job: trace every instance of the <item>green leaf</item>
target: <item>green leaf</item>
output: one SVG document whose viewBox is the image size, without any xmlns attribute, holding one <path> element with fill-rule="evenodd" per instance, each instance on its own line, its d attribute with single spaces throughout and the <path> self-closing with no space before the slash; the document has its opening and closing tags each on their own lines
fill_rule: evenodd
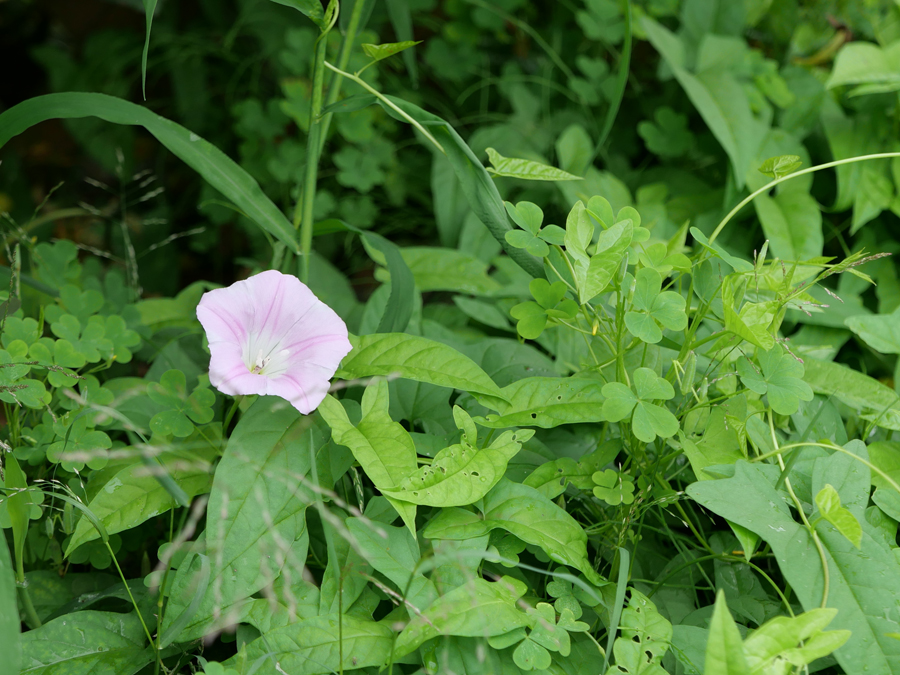
<svg viewBox="0 0 900 675">
<path fill-rule="evenodd" d="M 331 428 L 334 442 L 349 448 L 366 473 L 380 491 L 395 488 L 416 471 L 417 466 L 415 445 L 409 433 L 398 423 L 392 420 L 389 413 L 388 382 L 382 381 L 368 385 L 363 396 L 363 416 L 358 425 L 353 425 L 342 405 L 329 394 L 318 408 L 320 415 Z M 408 504 L 398 503 L 390 496 L 391 502 L 411 531 L 415 532 L 415 507 Z"/>
<path fill-rule="evenodd" d="M 405 0 L 387 0 L 385 4 L 392 26 L 397 37 L 404 41 L 411 41 L 413 37 L 413 27 L 409 3 Z M 418 73 L 415 55 L 410 51 L 403 51 L 404 60 L 413 88 L 418 88 Z"/>
<path fill-rule="evenodd" d="M 756 393 L 762 395 L 767 395 L 770 406 L 777 414 L 788 415 L 798 412 L 800 400 L 809 401 L 813 399 L 813 389 L 803 380 L 804 366 L 791 355 L 787 354 L 779 344 L 770 350 L 757 352 L 757 359 L 760 365 L 760 370 L 745 356 L 738 360 L 737 369 L 743 384 Z"/>
<path fill-rule="evenodd" d="M 231 608 L 269 584 L 290 556 L 305 559 L 307 542 L 305 508 L 314 501 L 311 491 L 300 482 L 309 471 L 311 450 L 327 447 L 320 432 L 311 427 L 312 418 L 304 417 L 281 398 L 259 397 L 244 414 L 233 431 L 216 471 L 206 516 L 206 554 L 213 563 L 209 588 L 196 614 L 177 638 L 179 642 L 198 638 L 211 632 L 228 615 Z M 201 565 L 197 556 L 188 556 L 177 569 L 163 626 L 163 632 L 187 609 Z M 286 545 L 293 551 L 284 555 L 273 555 Z"/>
<path fill-rule="evenodd" d="M 770 157 L 759 166 L 758 171 L 763 174 L 773 179 L 777 179 L 795 172 L 801 167 L 803 163 L 800 157 L 796 155 L 782 155 L 780 156 Z"/>
<path fill-rule="evenodd" d="M 492 167 L 486 170 L 496 176 L 510 177 L 528 180 L 557 181 L 582 180 L 582 178 L 557 168 L 531 160 L 504 157 L 491 147 L 486 149 Z"/>
<path fill-rule="evenodd" d="M 814 198 L 806 192 L 794 191 L 781 191 L 774 197 L 762 194 L 753 201 L 766 237 L 769 241 L 772 255 L 787 261 L 804 261 L 821 255 L 824 243 L 821 212 L 818 204 Z"/>
<path fill-rule="evenodd" d="M 295 9 L 311 19 L 320 29 L 324 30 L 328 24 L 326 20 L 324 11 L 320 0 L 271 0 L 272 2 Z"/>
<path fill-rule="evenodd" d="M 17 609 L 15 570 L 9 549 L 5 543 L 0 542 L 0 607 L 5 608 L 0 614 L 0 652 L 4 654 L 5 666 L 14 675 L 18 675 L 21 661 L 21 654 L 20 637 L 21 623 Z"/>
<path fill-rule="evenodd" d="M 32 503 L 32 499 L 27 490 L 27 479 L 14 455 L 10 453 L 5 455 L 5 469 L 4 486 L 9 491 L 4 491 L 5 501 L 13 535 L 13 555 L 16 570 L 24 570 L 23 557 Z M 0 542 L 5 547 L 5 542 Z"/>
<path fill-rule="evenodd" d="M 662 278 L 654 268 L 641 268 L 636 275 L 636 282 L 632 306 L 639 311 L 628 311 L 625 315 L 625 323 L 631 333 L 644 342 L 655 344 L 661 341 L 663 336 L 660 326 L 676 331 L 683 330 L 687 325 L 687 316 L 685 312 L 686 301 L 683 296 L 673 291 L 661 292 Z"/>
<path fill-rule="evenodd" d="M 503 399 L 500 389 L 482 369 L 470 359 L 449 346 L 422 337 L 405 334 L 388 333 L 356 337 L 350 336 L 354 349 L 344 360 L 338 375 L 345 380 L 377 376 L 398 376 L 440 386 L 456 388 L 480 396 Z"/>
<path fill-rule="evenodd" d="M 440 597 L 421 615 L 414 616 L 397 638 L 394 653 L 395 658 L 401 658 L 410 653 L 431 638 L 443 635 L 486 637 L 507 633 L 517 628 L 531 625 L 529 618 L 517 608 L 517 600 L 528 590 L 525 583 L 509 576 L 492 583 L 480 578 L 476 578 Z"/>
<path fill-rule="evenodd" d="M 463 439 L 461 443 L 445 448 L 436 454 L 431 465 L 426 465 L 402 481 L 397 489 L 381 489 L 385 496 L 419 505 L 439 507 L 464 506 L 475 502 L 484 497 L 502 478 L 509 462 L 521 449 L 521 444 L 529 439 L 534 433 L 530 430 L 506 431 L 489 446 L 481 449 L 475 447 Z"/>
<path fill-rule="evenodd" d="M 146 100 L 146 80 L 147 60 L 149 51 L 152 21 L 156 10 L 157 0 L 142 0 L 145 12 L 145 22 L 146 26 L 145 33 L 145 38 L 141 60 L 141 76 L 142 92 L 144 100 Z"/>
<path fill-rule="evenodd" d="M 725 675 L 743 675 L 750 672 L 744 650 L 740 633 L 727 607 L 724 592 L 719 590 L 716 598 L 715 607 L 710 624 L 709 633 L 706 650 L 705 665 L 705 672 Z"/>
<path fill-rule="evenodd" d="M 143 463 L 137 463 L 122 469 L 110 478 L 87 506 L 104 526 L 108 534 L 113 534 L 131 529 L 144 522 L 177 506 L 178 502 Z M 168 469 L 169 475 L 189 499 L 208 491 L 212 481 L 207 457 L 203 458 L 194 456 L 188 463 L 181 460 L 180 464 Z M 101 536 L 88 518 L 80 518 L 64 552 L 66 556 L 84 543 L 97 539 Z M 169 459 L 179 462 L 178 458 L 170 457 Z"/>
<path fill-rule="evenodd" d="M 866 224 L 878 216 L 884 210 L 889 208 L 895 193 L 893 184 L 882 165 L 864 165 L 860 171 L 860 178 L 855 190 L 853 208 L 853 216 L 850 231 L 851 235 L 856 233 Z"/>
<path fill-rule="evenodd" d="M 180 370 L 171 369 L 163 373 L 159 383 L 150 383 L 147 392 L 151 400 L 165 408 L 150 419 L 150 429 L 155 433 L 183 438 L 189 436 L 194 432 L 195 424 L 205 424 L 211 421 L 214 415 L 212 407 L 215 403 L 215 394 L 205 385 L 199 385 L 187 396 L 185 374 Z"/>
<path fill-rule="evenodd" d="M 820 528 L 820 536 L 829 567 L 830 587 L 828 605 L 839 609 L 833 627 L 851 631 L 852 635 L 845 645 L 835 652 L 835 657 L 845 670 L 852 671 L 865 662 L 873 672 L 900 672 L 900 643 L 885 636 L 900 627 L 888 608 L 900 594 L 900 567 L 887 546 L 868 532 L 870 525 L 863 521 L 862 551 L 858 551 L 840 533 Z M 762 465 L 737 461 L 733 478 L 698 482 L 688 486 L 687 493 L 707 509 L 752 531 L 769 543 L 783 575 L 806 610 L 819 608 L 822 599 L 823 577 L 815 545 L 807 529 L 792 518 L 789 508 L 774 487 L 780 473 L 776 466 L 772 472 Z M 846 457 L 847 462 L 834 467 L 835 485 L 842 474 L 846 476 L 852 465 L 859 466 L 863 480 L 856 481 L 853 491 L 845 494 L 839 489 L 844 504 L 865 503 L 868 487 L 868 469 Z M 828 464 L 845 455 L 837 454 L 816 460 Z M 847 449 L 858 448 L 861 444 L 853 441 Z M 870 579 L 879 579 L 878 586 L 871 586 Z"/>
<path fill-rule="evenodd" d="M 849 85 L 862 85 L 877 86 L 876 92 L 881 93 L 900 90 L 900 46 L 895 41 L 883 48 L 875 44 L 861 41 L 853 41 L 844 45 L 838 53 L 830 76 L 826 83 L 827 88 Z M 868 93 L 873 90 L 859 86 L 849 94 Z"/>
<path fill-rule="evenodd" d="M 364 53 L 375 61 L 379 61 L 410 48 L 422 42 L 409 40 L 394 43 L 374 44 L 369 44 L 365 43 L 361 45 Z"/>
<path fill-rule="evenodd" d="M 666 438 L 676 435 L 680 425 L 674 415 L 663 407 L 650 402 L 654 400 L 670 400 L 675 394 L 672 385 L 649 368 L 638 368 L 633 373 L 634 390 L 621 383 L 616 382 L 605 384 L 601 392 L 607 399 L 603 404 L 602 414 L 611 422 L 618 422 L 631 416 L 632 430 L 637 438 L 647 444 L 659 437 Z"/>
<path fill-rule="evenodd" d="M 501 392 L 508 403 L 499 404 L 499 414 L 476 418 L 477 423 L 490 428 L 529 427 L 551 428 L 565 424 L 605 421 L 601 408 L 604 398 L 601 392 L 603 384 L 597 380 L 576 377 L 568 378 L 532 377 L 521 379 L 503 388 Z"/>
<path fill-rule="evenodd" d="M 276 666 L 292 675 L 317 675 L 361 668 L 376 668 L 388 662 L 391 651 L 393 633 L 389 625 L 345 614 L 330 613 L 325 615 L 303 619 L 292 624 L 269 631 L 263 636 L 244 646 L 237 655 L 225 662 L 226 667 L 235 669 L 239 675 L 249 675 L 260 672 L 277 672 Z M 342 625 L 339 632 L 338 621 Z M 342 653 L 343 663 L 339 661 Z M 339 640 L 344 640 L 340 647 Z"/>
<path fill-rule="evenodd" d="M 668 650 L 672 637 L 672 624 L 661 615 L 651 601 L 636 589 L 631 588 L 629 602 L 622 614 L 620 623 L 621 633 L 612 646 L 616 665 L 607 673 L 624 672 L 633 675 L 664 675 L 666 672 L 659 663 Z"/>
<path fill-rule="evenodd" d="M 804 363 L 804 380 L 808 383 L 815 393 L 833 397 L 858 412 L 863 419 L 877 421 L 877 425 L 883 428 L 900 431 L 900 397 L 894 391 L 877 380 L 857 371 L 836 363 L 807 358 Z"/>
<path fill-rule="evenodd" d="M 862 529 L 859 522 L 848 509 L 841 506 L 841 500 L 839 495 L 832 485 L 827 484 L 815 495 L 815 502 L 821 516 L 831 524 L 858 549 L 861 547 L 862 535 Z"/>
<path fill-rule="evenodd" d="M 634 484 L 630 477 L 626 474 L 607 469 L 608 470 L 595 472 L 591 478 L 596 485 L 593 489 L 594 496 L 610 505 L 615 506 L 622 504 L 628 505 L 634 503 Z"/>
<path fill-rule="evenodd" d="M 764 115 L 756 116 L 742 84 L 732 72 L 723 68 L 710 69 L 694 74 L 685 68 L 684 45 L 678 37 L 648 16 L 644 16 L 641 24 L 650 42 L 663 57 L 693 104 L 729 157 L 734 170 L 733 175 L 739 189 L 745 184 L 745 177 L 769 128 L 769 121 Z"/>
<path fill-rule="evenodd" d="M 744 651 L 750 672 L 763 672 L 767 669 L 779 667 L 781 663 L 787 662 L 796 667 L 802 667 L 819 658 L 826 656 L 843 645 L 850 638 L 850 632 L 845 630 L 831 631 L 821 630 L 830 623 L 839 612 L 835 608 L 816 608 L 794 617 L 777 617 L 768 621 L 750 634 L 744 642 Z"/>
<path fill-rule="evenodd" d="M 646 120 L 639 122 L 637 126 L 638 133 L 643 139 L 648 149 L 655 154 L 664 158 L 674 158 L 683 156 L 695 145 L 696 139 L 689 129 L 687 117 L 676 112 L 667 106 L 657 107 L 654 113 L 654 122 Z"/>
<path fill-rule="evenodd" d="M 509 245 L 505 238 L 505 232 L 511 229 L 503 201 L 491 177 L 469 147 L 458 134 L 445 120 L 401 99 L 388 96 L 387 98 L 412 118 L 424 126 L 441 144 L 457 176 L 460 186 L 476 216 L 484 224 L 510 257 L 521 267 L 533 277 L 544 277 L 542 265 L 530 255 Z M 396 116 L 396 112 L 381 104 L 389 114 Z M 403 123 L 408 120 L 398 117 Z"/>
<path fill-rule="evenodd" d="M 88 93 L 59 93 L 30 98 L 0 114 L 0 147 L 4 146 L 10 139 L 36 124 L 51 119 L 68 119 L 95 117 L 117 124 L 143 126 L 172 152 L 200 174 L 209 184 L 232 200 L 238 209 L 262 228 L 286 244 L 289 250 L 299 253 L 295 229 L 285 216 L 263 192 L 255 180 L 224 153 L 200 137 L 177 124 L 159 116 L 145 108 L 120 99 L 102 94 Z M 318 4 L 317 0 L 301 0 L 306 4 Z"/>
<path fill-rule="evenodd" d="M 415 285 L 420 292 L 437 291 L 449 291 L 479 295 L 490 295 L 501 290 L 501 285 L 487 274 L 489 265 L 472 254 L 452 249 L 433 247 L 406 247 L 399 250 L 415 281 Z"/>
<path fill-rule="evenodd" d="M 695 227 L 691 227 L 690 232 L 695 241 L 711 253 L 728 264 L 736 272 L 752 272 L 755 268 L 751 262 L 733 256 L 715 242 L 711 244 L 705 234 Z"/>
<path fill-rule="evenodd" d="M 525 671 L 537 670 L 542 671 L 548 669 L 552 662 L 552 657 L 548 650 L 535 642 L 529 638 L 525 638 L 516 648 L 513 653 L 513 659 L 516 665 L 521 669 Z"/>
<path fill-rule="evenodd" d="M 62 616 L 22 635 L 23 668 L 20 675 L 54 675 L 58 673 L 133 673 L 154 659 L 154 652 L 145 646 L 145 636 L 138 616 L 134 613 L 126 614 L 85 610 Z"/>
<path fill-rule="evenodd" d="M 465 512 L 460 509 L 446 509 L 429 523 L 423 534 L 427 538 L 452 539 L 468 539 L 486 534 L 495 528 L 502 528 L 527 543 L 539 546 L 555 561 L 578 569 L 595 585 L 605 585 L 606 581 L 596 573 L 587 558 L 587 536 L 582 528 L 568 513 L 535 489 L 506 479 L 502 479 L 485 497 L 483 504 L 483 520 L 477 517 L 461 522 L 457 519 Z"/>
<path fill-rule="evenodd" d="M 873 349 L 885 354 L 900 354 L 900 313 L 896 312 L 892 314 L 865 315 L 848 317 L 845 321 L 847 327 Z"/>
<path fill-rule="evenodd" d="M 579 298 L 582 303 L 588 302 L 601 293 L 605 291 L 626 257 L 633 238 L 634 228 L 632 220 L 624 220 L 613 225 L 608 229 L 601 232 L 585 273 L 583 285 L 579 287 Z M 580 270 L 576 267 L 576 273 Z"/>
</svg>

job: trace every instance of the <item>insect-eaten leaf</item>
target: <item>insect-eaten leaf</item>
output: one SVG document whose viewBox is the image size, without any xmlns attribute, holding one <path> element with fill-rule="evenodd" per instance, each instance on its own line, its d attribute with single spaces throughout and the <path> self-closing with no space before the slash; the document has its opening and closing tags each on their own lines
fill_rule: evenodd
<svg viewBox="0 0 900 675">
<path fill-rule="evenodd" d="M 527 180 L 561 181 L 582 180 L 582 178 L 557 168 L 535 161 L 517 158 L 506 158 L 492 148 L 486 149 L 492 167 L 488 167 L 487 171 L 496 176 L 517 178 Z"/>
</svg>

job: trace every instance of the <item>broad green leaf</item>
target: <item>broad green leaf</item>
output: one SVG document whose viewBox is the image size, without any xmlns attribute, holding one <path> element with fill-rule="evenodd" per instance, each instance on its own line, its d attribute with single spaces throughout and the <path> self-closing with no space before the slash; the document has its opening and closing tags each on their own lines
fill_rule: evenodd
<svg viewBox="0 0 900 675">
<path fill-rule="evenodd" d="M 900 594 L 900 566 L 886 545 L 868 533 L 870 526 L 863 521 L 862 551 L 858 550 L 839 533 L 821 528 L 820 535 L 829 567 L 830 585 L 828 606 L 839 609 L 832 627 L 851 631 L 852 635 L 846 644 L 835 652 L 835 656 L 845 669 L 851 672 L 861 663 L 866 663 L 873 672 L 900 673 L 900 643 L 885 635 L 900 630 L 900 624 L 888 608 Z M 823 577 L 815 545 L 806 528 L 794 520 L 787 505 L 775 489 L 780 471 L 767 471 L 765 466 L 737 461 L 734 477 L 695 483 L 688 487 L 688 494 L 709 510 L 754 532 L 770 544 L 781 571 L 806 610 L 819 608 L 822 599 Z M 855 503 L 860 496 L 841 493 L 843 503 Z M 870 579 L 879 579 L 878 586 L 871 585 Z"/>
<path fill-rule="evenodd" d="M 853 216 L 849 234 L 854 234 L 866 224 L 881 214 L 884 210 L 889 208 L 894 197 L 895 192 L 893 183 L 887 174 L 885 163 L 872 165 L 870 163 L 863 166 L 860 172 L 860 178 L 855 190 L 853 206 Z"/>
<path fill-rule="evenodd" d="M 22 664 L 21 675 L 55 675 L 65 673 L 134 673 L 154 658 L 153 650 L 145 646 L 145 635 L 138 616 L 134 613 L 126 614 L 85 610 L 62 616 L 22 635 Z"/>
<path fill-rule="evenodd" d="M 597 380 L 576 377 L 570 378 L 531 377 L 519 380 L 503 388 L 501 392 L 508 403 L 499 404 L 499 414 L 476 418 L 479 425 L 492 428 L 529 427 L 551 428 L 564 424 L 605 421 L 601 409 L 604 398 L 601 392 L 603 384 Z"/>
<path fill-rule="evenodd" d="M 861 546 L 862 534 L 862 529 L 860 524 L 849 510 L 841 506 L 840 497 L 832 485 L 827 484 L 815 495 L 815 502 L 821 516 L 834 526 L 836 530 L 850 541 L 858 550 Z"/>
<path fill-rule="evenodd" d="M 763 174 L 773 179 L 777 179 L 790 174 L 798 170 L 802 165 L 801 157 L 797 155 L 782 155 L 769 158 L 759 166 L 758 171 Z"/>
<path fill-rule="evenodd" d="M 206 553 L 213 565 L 209 588 L 196 614 L 176 640 L 185 641 L 207 635 L 220 621 L 226 621 L 229 609 L 268 585 L 292 556 L 305 556 L 307 536 L 304 510 L 314 500 L 311 491 L 303 485 L 310 467 L 311 453 L 326 445 L 320 432 L 311 426 L 312 418 L 301 416 L 290 404 L 277 397 L 260 397 L 243 415 L 232 433 L 216 471 L 206 516 Z M 188 556 L 176 573 L 163 626 L 163 632 L 185 611 L 193 593 L 192 589 L 200 570 L 200 560 L 195 556 Z"/>
<path fill-rule="evenodd" d="M 420 552 L 414 535 L 406 528 L 401 528 L 356 518 L 348 518 L 345 522 L 347 529 L 354 538 L 362 554 L 372 567 L 393 582 L 401 593 L 409 592 L 407 598 L 417 609 L 422 610 L 429 606 L 437 596 L 437 592 L 432 582 L 414 570 L 420 559 Z"/>
<path fill-rule="evenodd" d="M 754 345 L 759 348 L 766 350 L 773 349 L 776 343 L 774 338 L 768 330 L 774 316 L 767 303 L 746 303 L 738 313 L 737 308 L 736 289 L 742 281 L 739 275 L 728 275 L 722 283 L 722 299 L 725 324 L 725 330 Z"/>
<path fill-rule="evenodd" d="M 695 74 L 689 72 L 684 63 L 684 46 L 680 39 L 663 26 L 645 15 L 641 24 L 650 42 L 661 54 L 694 105 L 730 159 L 734 170 L 733 176 L 739 188 L 743 187 L 746 175 L 769 128 L 769 120 L 764 116 L 755 115 L 742 85 L 732 73 L 725 69 L 712 69 Z"/>
<path fill-rule="evenodd" d="M 556 562 L 572 566 L 582 572 L 589 581 L 596 585 L 605 585 L 606 581 L 596 573 L 587 558 L 587 536 L 582 528 L 568 513 L 535 489 L 502 478 L 497 486 L 485 496 L 483 504 L 483 520 L 472 514 L 474 519 L 458 520 L 465 512 L 460 509 L 447 509 L 431 521 L 424 531 L 425 538 L 454 539 L 468 539 L 486 534 L 495 528 L 502 528 L 527 543 L 539 546 Z"/>
<path fill-rule="evenodd" d="M 388 96 L 388 100 L 426 128 L 441 144 L 456 173 L 460 186 L 476 216 L 484 224 L 510 257 L 521 267 L 533 277 L 545 277 L 541 263 L 523 251 L 513 247 L 505 240 L 505 232 L 511 229 L 503 201 L 491 177 L 469 147 L 449 124 L 441 118 L 428 112 L 417 106 L 401 99 Z M 408 122 L 387 106 L 381 105 L 388 113 L 404 122 Z"/>
<path fill-rule="evenodd" d="M 501 290 L 501 285 L 487 274 L 488 264 L 468 253 L 452 249 L 433 247 L 407 247 L 399 249 L 403 259 L 411 272 L 418 290 L 422 292 L 435 291 L 449 291 L 479 295 L 491 295 Z"/>
<path fill-rule="evenodd" d="M 487 148 L 487 152 L 492 168 L 486 169 L 490 173 L 497 176 L 517 178 L 527 180 L 557 181 L 582 180 L 582 178 L 557 168 L 539 162 L 523 159 L 504 157 L 492 148 Z"/>
<path fill-rule="evenodd" d="M 108 534 L 113 534 L 131 529 L 148 520 L 177 506 L 177 502 L 144 463 L 136 463 L 117 472 L 100 490 L 88 506 L 104 526 Z M 204 458 L 197 457 L 191 462 L 180 461 L 188 466 L 176 466 L 168 470 L 168 474 L 190 499 L 209 490 L 212 480 L 209 467 Z M 83 544 L 101 537 L 88 518 L 81 518 L 78 523 L 66 549 L 66 556 Z M 177 465 L 180 459 L 173 458 Z"/>
<path fill-rule="evenodd" d="M 410 653 L 427 640 L 442 635 L 450 635 L 476 637 L 487 637 L 507 633 L 517 628 L 532 625 L 532 620 L 517 607 L 517 601 L 527 590 L 526 584 L 518 579 L 504 577 L 493 583 L 480 578 L 476 578 L 440 597 L 421 615 L 414 616 L 397 638 L 394 655 L 400 658 Z"/>
<path fill-rule="evenodd" d="M 720 590 L 717 595 L 714 610 L 710 624 L 708 639 L 706 650 L 705 667 L 706 672 L 724 675 L 743 675 L 750 672 L 743 647 L 741 636 L 736 624 L 727 607 L 724 592 Z"/>
<path fill-rule="evenodd" d="M 815 199 L 807 193 L 795 191 L 781 191 L 774 197 L 762 194 L 753 201 L 755 207 L 773 255 L 787 261 L 804 261 L 821 255 L 824 242 L 821 211 Z"/>
<path fill-rule="evenodd" d="M 393 43 L 375 44 L 362 44 L 361 46 L 365 54 L 375 61 L 379 61 L 401 52 L 414 46 L 421 43 L 421 41 L 414 41 L 410 40 Z"/>
<path fill-rule="evenodd" d="M 392 420 L 389 413 L 388 382 L 381 381 L 369 385 L 363 396 L 363 416 L 358 425 L 353 425 L 342 405 L 329 394 L 318 408 L 320 415 L 331 428 L 334 442 L 349 448 L 366 473 L 381 492 L 399 486 L 403 480 L 415 472 L 417 468 L 415 443 L 402 425 Z M 415 531 L 415 507 L 408 504 L 398 503 L 391 497 L 391 502 L 412 532 Z"/>
<path fill-rule="evenodd" d="M 321 616 L 306 618 L 286 626 L 269 631 L 263 636 L 244 646 L 238 654 L 224 664 L 228 667 L 234 669 L 239 675 L 283 671 L 292 675 L 317 675 L 361 668 L 379 667 L 387 662 L 391 652 L 393 633 L 389 625 L 384 624 L 346 614 L 331 613 Z M 339 647 L 339 639 L 344 640 Z M 343 664 L 339 658 L 343 654 Z"/>
<path fill-rule="evenodd" d="M 875 350 L 885 354 L 900 354 L 900 313 L 896 312 L 892 314 L 866 315 L 849 317 L 845 321 L 846 326 L 858 336 L 867 344 Z"/>
<path fill-rule="evenodd" d="M 863 419 L 875 421 L 882 428 L 900 431 L 900 397 L 894 391 L 877 380 L 857 371 L 836 363 L 807 358 L 804 362 L 804 379 L 812 388 L 815 393 L 833 397 L 858 412 Z"/>
<path fill-rule="evenodd" d="M 320 0 L 271 0 L 272 2 L 295 9 L 311 19 L 320 29 L 326 29 L 327 23 L 321 1 Z"/>
<path fill-rule="evenodd" d="M 484 497 L 502 478 L 509 462 L 521 449 L 521 445 L 533 435 L 533 430 L 520 430 L 515 432 L 508 430 L 492 442 L 490 446 L 481 449 L 474 447 L 464 439 L 461 443 L 446 448 L 437 454 L 430 465 L 424 466 L 401 482 L 398 489 L 380 489 L 385 496 L 406 502 L 427 506 L 443 507 L 460 506 L 471 504 Z"/>
<path fill-rule="evenodd" d="M 143 126 L 174 154 L 196 171 L 214 188 L 231 200 L 240 211 L 262 228 L 286 244 L 289 250 L 299 253 L 295 229 L 285 216 L 263 192 L 256 181 L 237 164 L 216 147 L 183 127 L 152 112 L 145 108 L 117 98 L 98 93 L 56 93 L 32 98 L 14 106 L 0 114 L 0 147 L 4 146 L 10 139 L 36 124 L 51 119 L 67 119 L 95 117 L 117 124 Z M 318 0 L 303 0 L 312 4 Z"/>
<path fill-rule="evenodd" d="M 900 484 L 900 442 L 894 441 L 878 441 L 868 445 L 869 461 L 894 481 Z M 872 470 L 871 475 L 871 484 L 877 488 L 884 488 L 896 492 L 887 479 Z"/>
<path fill-rule="evenodd" d="M 351 337 L 354 349 L 344 360 L 338 374 L 339 378 L 350 379 L 378 376 L 398 376 L 440 386 L 456 388 L 473 394 L 504 400 L 501 390 L 482 369 L 470 359 L 451 347 L 422 337 L 405 334 L 390 333 Z"/>
<path fill-rule="evenodd" d="M 829 631 L 821 630 L 834 619 L 839 610 L 832 608 L 816 608 L 794 617 L 777 617 L 768 621 L 758 629 L 749 634 L 744 643 L 744 651 L 750 672 L 766 672 L 766 668 L 776 668 L 785 661 L 794 666 L 804 666 L 819 658 L 827 655 L 843 645 L 850 638 L 850 632 L 845 630 Z"/>
<path fill-rule="evenodd" d="M 861 41 L 853 41 L 844 45 L 838 53 L 830 76 L 826 84 L 827 88 L 849 85 L 875 85 L 879 93 L 894 91 L 900 88 L 900 43 L 894 42 L 883 48 L 875 44 Z M 869 93 L 870 89 L 866 89 L 861 86 L 853 90 L 850 95 L 857 93 Z"/>
<path fill-rule="evenodd" d="M 0 614 L 0 652 L 4 655 L 5 667 L 9 669 L 12 675 L 18 675 L 21 661 L 21 655 L 20 636 L 21 624 L 17 607 L 17 597 L 15 571 L 9 549 L 5 542 L 0 542 L 0 608 L 4 608 Z"/>
</svg>

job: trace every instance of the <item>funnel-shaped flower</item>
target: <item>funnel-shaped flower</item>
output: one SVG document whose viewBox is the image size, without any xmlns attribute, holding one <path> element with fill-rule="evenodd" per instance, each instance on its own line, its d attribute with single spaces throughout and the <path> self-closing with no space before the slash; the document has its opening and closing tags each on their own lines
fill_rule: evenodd
<svg viewBox="0 0 900 675">
<path fill-rule="evenodd" d="M 298 278 L 272 270 L 264 272 L 222 289 L 213 290 L 204 294 L 197 308 L 197 315 L 207 334 L 211 356 L 209 381 L 221 392 L 230 395 L 272 395 L 284 398 L 303 414 L 311 413 L 321 402 L 329 389 L 329 382 L 343 358 L 351 349 L 346 325 L 332 309 L 323 303 Z"/>
</svg>

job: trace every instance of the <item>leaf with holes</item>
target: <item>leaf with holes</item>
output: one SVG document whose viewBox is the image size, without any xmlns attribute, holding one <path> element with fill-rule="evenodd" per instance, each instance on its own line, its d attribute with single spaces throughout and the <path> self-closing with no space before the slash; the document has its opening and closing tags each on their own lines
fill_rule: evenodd
<svg viewBox="0 0 900 675">
<path fill-rule="evenodd" d="M 509 460 L 519 452 L 522 444 L 535 433 L 531 430 L 505 431 L 487 447 L 479 448 L 464 436 L 460 443 L 441 450 L 433 459 L 431 465 L 426 465 L 402 481 L 398 489 L 383 489 L 382 493 L 386 496 L 403 501 L 426 506 L 444 507 L 468 505 L 484 497 L 504 475 Z M 464 416 L 472 421 L 460 407 L 454 406 L 454 415 L 458 417 Z"/>
</svg>

